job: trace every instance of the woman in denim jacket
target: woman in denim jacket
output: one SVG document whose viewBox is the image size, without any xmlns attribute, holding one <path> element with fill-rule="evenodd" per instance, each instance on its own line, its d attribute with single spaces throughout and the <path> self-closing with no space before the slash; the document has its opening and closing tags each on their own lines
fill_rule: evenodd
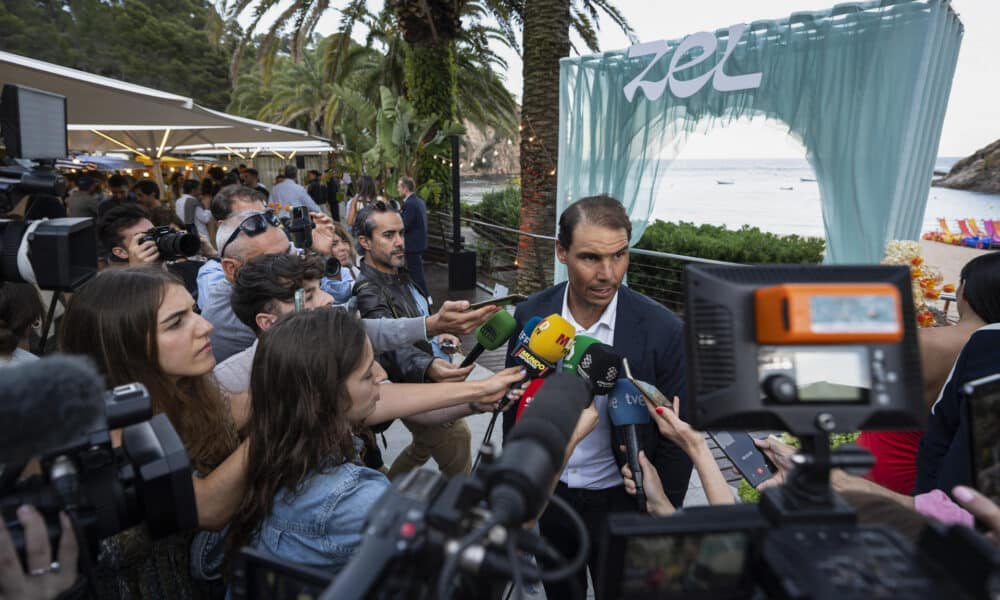
<svg viewBox="0 0 1000 600">
<path fill-rule="evenodd" d="M 317 310 L 286 315 L 261 337 L 252 368 L 247 492 L 232 526 L 232 552 L 247 544 L 283 559 L 337 573 L 349 560 L 362 539 L 362 529 L 368 510 L 390 485 L 383 473 L 360 465 L 353 429 L 374 411 L 379 394 L 373 350 L 361 322 L 343 311 Z"/>
</svg>

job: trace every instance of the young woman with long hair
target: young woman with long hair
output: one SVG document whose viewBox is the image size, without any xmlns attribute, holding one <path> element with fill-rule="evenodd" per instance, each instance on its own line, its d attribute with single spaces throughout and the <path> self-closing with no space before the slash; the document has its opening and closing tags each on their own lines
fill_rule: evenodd
<svg viewBox="0 0 1000 600">
<path fill-rule="evenodd" d="M 348 228 L 353 232 L 354 223 L 357 216 L 363 209 L 378 199 L 378 192 L 374 181 L 371 176 L 365 175 L 360 178 L 358 183 L 357 194 L 348 202 L 346 221 Z"/>
<path fill-rule="evenodd" d="M 253 366 L 250 392 L 251 408 L 249 420 L 248 489 L 232 525 L 231 546 L 233 552 L 248 544 L 285 559 L 334 572 L 342 568 L 360 543 L 367 511 L 390 485 L 381 472 L 362 466 L 358 460 L 359 441 L 352 433 L 374 410 L 380 395 L 373 350 L 361 322 L 342 310 L 312 310 L 283 316 L 260 339 Z"/>
<path fill-rule="evenodd" d="M 154 412 L 166 414 L 182 439 L 194 471 L 208 476 L 193 478 L 200 526 L 216 529 L 227 523 L 239 501 L 245 472 L 245 447 L 240 447 L 234 415 L 210 374 L 216 363 L 207 337 L 213 326 L 194 311 L 195 303 L 181 281 L 158 267 L 107 269 L 76 291 L 65 315 L 61 335 L 61 351 L 91 357 L 110 387 L 133 382 L 143 383 L 149 391 Z M 189 546 L 194 532 L 184 532 L 153 542 L 143 526 L 125 531 L 103 542 L 95 582 L 103 597 L 214 597 L 220 590 L 192 580 L 189 574 Z"/>
</svg>

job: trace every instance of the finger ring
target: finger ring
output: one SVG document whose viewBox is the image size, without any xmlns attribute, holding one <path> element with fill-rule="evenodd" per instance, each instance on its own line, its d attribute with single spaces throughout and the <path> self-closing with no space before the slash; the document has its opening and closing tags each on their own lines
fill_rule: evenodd
<svg viewBox="0 0 1000 600">
<path fill-rule="evenodd" d="M 34 576 L 39 576 L 47 574 L 51 570 L 47 567 L 40 567 L 42 568 L 33 569 L 29 571 L 29 575 Z"/>
<path fill-rule="evenodd" d="M 61 565 L 58 561 L 53 561 L 50 565 L 49 570 L 54 573 L 59 573 L 61 569 Z"/>
</svg>

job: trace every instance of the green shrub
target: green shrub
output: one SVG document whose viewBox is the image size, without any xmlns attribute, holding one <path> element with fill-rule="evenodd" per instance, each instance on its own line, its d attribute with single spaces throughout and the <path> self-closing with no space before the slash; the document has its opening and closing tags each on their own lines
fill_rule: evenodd
<svg viewBox="0 0 1000 600">
<path fill-rule="evenodd" d="M 509 184 L 503 188 L 485 193 L 480 203 L 476 205 L 463 204 L 463 211 L 467 214 L 473 211 L 491 221 L 507 227 L 517 229 L 520 221 L 520 207 L 521 187 L 517 184 Z"/>
</svg>

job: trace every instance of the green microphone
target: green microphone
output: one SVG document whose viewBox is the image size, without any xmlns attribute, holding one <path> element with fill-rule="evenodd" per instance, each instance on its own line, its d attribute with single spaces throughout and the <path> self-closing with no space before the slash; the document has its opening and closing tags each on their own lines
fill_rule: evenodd
<svg viewBox="0 0 1000 600">
<path fill-rule="evenodd" d="M 504 310 L 499 310 L 476 330 L 477 343 L 459 366 L 463 368 L 474 363 L 485 350 L 493 350 L 506 343 L 517 330 L 517 324 L 513 316 Z"/>
<path fill-rule="evenodd" d="M 577 374 L 577 368 L 580 361 L 590 346 L 601 342 L 595 338 L 584 335 L 577 335 L 575 339 L 572 353 L 564 359 L 562 369 L 566 372 Z"/>
</svg>

